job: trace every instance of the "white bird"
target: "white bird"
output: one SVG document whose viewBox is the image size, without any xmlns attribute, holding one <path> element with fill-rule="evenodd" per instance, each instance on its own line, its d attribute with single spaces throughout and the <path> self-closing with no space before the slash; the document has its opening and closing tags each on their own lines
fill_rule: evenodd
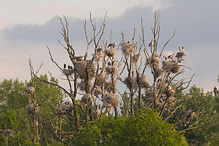
<svg viewBox="0 0 219 146">
<path fill-rule="evenodd" d="M 179 51 L 181 51 L 181 46 L 179 46 Z"/>
</svg>

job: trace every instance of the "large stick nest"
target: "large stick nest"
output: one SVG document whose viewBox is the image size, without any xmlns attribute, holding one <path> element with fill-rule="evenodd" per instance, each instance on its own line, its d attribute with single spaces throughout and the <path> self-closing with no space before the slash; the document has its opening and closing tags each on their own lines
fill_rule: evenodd
<svg viewBox="0 0 219 146">
<path fill-rule="evenodd" d="M 140 54 L 135 54 L 137 55 L 131 55 L 131 63 L 137 63 L 137 62 L 139 58 Z"/>
<path fill-rule="evenodd" d="M 122 51 L 124 55 L 128 55 L 133 53 L 134 49 L 136 46 L 136 44 L 135 43 L 131 44 L 123 43 L 121 44 L 122 48 Z"/>
<path fill-rule="evenodd" d="M 24 88 L 24 91 L 28 94 L 33 94 L 35 92 L 35 88 L 31 86 L 27 86 L 29 87 Z"/>
<path fill-rule="evenodd" d="M 162 73 L 162 68 L 160 67 L 156 68 L 154 68 L 154 70 L 153 74 L 155 78 L 158 78 Z"/>
<path fill-rule="evenodd" d="M 151 56 L 147 58 L 147 64 L 151 64 L 153 68 L 159 68 L 160 64 L 160 57 L 155 55 L 153 56 Z"/>
<path fill-rule="evenodd" d="M 129 76 L 131 77 L 126 77 L 124 81 L 125 85 L 126 83 L 127 89 L 128 87 L 131 92 L 132 89 L 136 90 L 137 89 L 137 85 L 136 78 L 135 76 Z"/>
<path fill-rule="evenodd" d="M 62 73 L 67 76 L 71 76 L 74 72 L 74 69 L 64 69 L 63 68 Z"/>
<path fill-rule="evenodd" d="M 181 68 L 181 64 L 179 63 L 175 63 L 172 67 L 170 71 L 173 73 L 178 73 L 179 72 Z"/>
<path fill-rule="evenodd" d="M 193 112 L 190 108 L 189 110 L 184 112 L 184 120 L 187 120 L 192 119 L 196 117 L 196 114 L 194 110 Z"/>
<path fill-rule="evenodd" d="M 172 61 L 168 60 L 164 60 L 166 61 L 162 61 L 162 67 L 164 71 L 165 69 L 168 73 L 170 71 L 174 64 L 175 63 L 171 60 Z"/>
<path fill-rule="evenodd" d="M 101 112 L 99 109 L 97 109 L 93 111 L 93 115 L 95 121 L 96 120 L 100 118 Z"/>
<path fill-rule="evenodd" d="M 117 108 L 119 101 L 119 99 L 117 95 L 116 94 L 108 93 L 110 94 L 105 94 L 103 98 L 103 103 L 106 104 L 110 104 L 115 108 Z"/>
<path fill-rule="evenodd" d="M 100 94 L 102 94 L 102 89 L 101 88 L 97 86 L 98 87 L 95 87 L 94 91 L 94 95 L 97 96 Z"/>
<path fill-rule="evenodd" d="M 101 86 L 105 83 L 106 79 L 106 72 L 101 72 L 103 73 L 97 74 L 96 79 L 96 84 L 97 86 Z"/>
<path fill-rule="evenodd" d="M 111 57 L 113 57 L 115 55 L 117 50 L 115 49 L 109 49 L 105 50 L 105 52 L 106 56 Z"/>
<path fill-rule="evenodd" d="M 36 109 L 33 103 L 32 103 L 28 105 L 27 105 L 26 109 L 27 109 L 28 114 L 35 114 L 36 110 Z"/>
<path fill-rule="evenodd" d="M 86 81 L 82 81 L 77 84 L 77 85 L 81 91 L 86 91 L 87 89 L 87 84 L 86 86 L 87 82 Z M 89 86 L 91 86 L 91 82 L 89 80 Z"/>
<path fill-rule="evenodd" d="M 111 74 L 116 75 L 118 71 L 117 66 L 115 65 L 111 65 L 109 66 L 108 66 L 105 68 L 107 75 Z"/>
<path fill-rule="evenodd" d="M 175 90 L 170 88 L 169 86 L 166 91 L 164 93 L 166 94 L 167 98 L 168 98 L 174 95 L 175 94 Z"/>
<path fill-rule="evenodd" d="M 94 56 L 94 57 L 97 62 L 101 61 L 104 57 L 104 52 L 103 51 L 99 49 L 99 51 L 97 51 L 95 55 Z"/>
<path fill-rule="evenodd" d="M 87 72 L 89 76 L 89 80 L 90 79 L 94 78 L 95 74 L 95 68 L 94 64 L 91 60 L 87 60 L 85 61 L 78 61 L 74 63 L 75 69 L 75 71 L 79 74 L 81 79 L 83 79 L 87 80 Z"/>
<path fill-rule="evenodd" d="M 162 62 L 163 67 L 162 65 L 163 70 L 166 70 L 167 72 L 178 73 L 179 72 L 181 68 L 181 64 L 175 61 L 171 61 L 173 60 L 169 61 L 171 60 L 167 61 L 166 60 Z"/>
<path fill-rule="evenodd" d="M 74 71 L 79 74 L 85 71 L 85 70 L 87 66 L 87 61 L 83 60 L 82 61 L 78 61 L 74 62 Z"/>
<path fill-rule="evenodd" d="M 3 134 L 7 137 L 12 136 L 10 137 L 14 137 L 14 131 L 11 129 L 4 129 L 6 130 L 2 130 Z"/>
<path fill-rule="evenodd" d="M 85 94 L 81 99 L 81 104 L 87 104 L 91 103 L 92 98 L 93 100 L 93 95 L 89 94 Z"/>
<path fill-rule="evenodd" d="M 54 110 L 56 115 L 63 115 L 71 113 L 73 109 L 73 104 L 68 101 L 64 102 L 63 101 L 59 103 L 58 102 Z"/>
<path fill-rule="evenodd" d="M 110 93 L 110 92 L 114 92 L 112 91 L 116 89 L 115 87 L 114 85 L 114 88 L 112 82 L 105 82 L 104 87 L 106 91 Z"/>
<path fill-rule="evenodd" d="M 144 74 L 141 74 L 139 78 L 139 87 L 142 88 L 146 88 L 150 87 L 150 86 L 146 77 Z"/>
</svg>

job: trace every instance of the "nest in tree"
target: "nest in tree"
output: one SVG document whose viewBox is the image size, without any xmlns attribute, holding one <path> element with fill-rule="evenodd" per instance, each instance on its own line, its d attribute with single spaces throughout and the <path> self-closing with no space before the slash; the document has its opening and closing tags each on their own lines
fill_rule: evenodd
<svg viewBox="0 0 219 146">
<path fill-rule="evenodd" d="M 56 105 L 54 109 L 56 115 L 60 115 L 67 114 L 71 112 L 72 112 L 73 108 L 73 103 L 72 103 L 68 101 L 64 102 L 62 99 L 61 101 L 59 101 Z"/>
<path fill-rule="evenodd" d="M 68 102 L 64 102 L 66 103 L 63 105 L 62 104 L 61 110 L 63 114 L 71 113 L 73 109 L 73 104 Z"/>
<path fill-rule="evenodd" d="M 126 83 L 127 88 L 129 88 L 130 92 L 132 89 L 135 90 L 137 89 L 137 86 L 136 77 L 132 76 L 128 77 L 126 77 L 124 81 L 125 85 Z"/>
<path fill-rule="evenodd" d="M 122 51 L 124 55 L 128 55 L 133 53 L 134 49 L 136 46 L 136 44 L 135 43 L 131 44 L 123 43 L 121 44 L 122 48 Z"/>
<path fill-rule="evenodd" d="M 151 64 L 153 68 L 159 68 L 160 66 L 160 57 L 156 55 L 148 57 L 147 62 L 147 64 Z"/>
<path fill-rule="evenodd" d="M 111 105 L 115 108 L 117 108 L 119 101 L 119 99 L 117 95 L 116 94 L 108 93 L 110 94 L 105 94 L 103 98 L 103 102 L 106 104 L 110 104 Z"/>
<path fill-rule="evenodd" d="M 175 57 L 179 60 L 177 61 L 183 61 L 184 59 L 183 58 L 185 55 L 186 54 L 182 51 L 181 51 L 177 53 Z"/>
<path fill-rule="evenodd" d="M 139 78 L 139 87 L 142 88 L 148 88 L 150 86 L 146 77 L 144 74 L 141 74 Z"/>
<path fill-rule="evenodd" d="M 165 92 L 165 93 L 167 97 L 168 98 L 174 95 L 175 94 L 175 90 L 174 90 L 169 87 L 168 87 L 166 91 Z"/>
<path fill-rule="evenodd" d="M 94 91 L 94 95 L 97 96 L 100 94 L 102 94 L 102 89 L 99 87 L 95 87 Z"/>
<path fill-rule="evenodd" d="M 135 54 L 137 55 L 131 55 L 131 63 L 137 63 L 137 62 L 139 58 L 140 54 Z"/>
<path fill-rule="evenodd" d="M 164 104 L 164 102 L 158 101 L 157 100 L 157 104 L 156 102 L 158 108 L 161 109 L 162 109 L 162 108 Z"/>
<path fill-rule="evenodd" d="M 24 88 L 24 91 L 28 94 L 33 94 L 35 92 L 35 88 L 31 86 L 27 86 L 29 87 Z"/>
<path fill-rule="evenodd" d="M 184 116 L 184 120 L 187 119 L 188 120 L 196 117 L 195 111 L 193 111 L 190 109 L 187 111 L 185 111 Z"/>
<path fill-rule="evenodd" d="M 168 61 L 166 60 L 164 61 L 162 61 L 162 66 L 163 70 L 165 70 L 169 72 L 175 63 L 173 61 L 169 61 L 168 59 Z"/>
<path fill-rule="evenodd" d="M 153 94 L 155 94 L 151 91 L 147 91 L 146 96 L 149 97 L 153 97 Z"/>
<path fill-rule="evenodd" d="M 77 84 L 77 85 L 81 91 L 86 91 L 87 89 L 87 84 L 86 86 L 87 82 L 83 81 L 81 81 L 81 82 Z M 89 80 L 89 86 L 91 86 L 91 82 Z"/>
<path fill-rule="evenodd" d="M 97 51 L 95 55 L 94 56 L 94 57 L 97 62 L 101 61 L 104 57 L 104 52 L 102 50 L 98 50 L 100 51 Z"/>
<path fill-rule="evenodd" d="M 84 61 L 87 62 L 85 67 L 85 69 L 83 65 L 84 70 L 81 72 L 79 72 L 81 80 L 82 79 L 88 80 L 87 79 L 87 72 L 90 80 L 94 78 L 95 74 L 95 69 L 94 62 L 93 64 L 91 60 L 86 60 L 88 61 Z"/>
<path fill-rule="evenodd" d="M 106 91 L 110 93 L 111 91 L 112 93 L 114 89 L 115 91 L 115 86 L 114 88 L 112 82 L 105 82 L 104 87 Z"/>
<path fill-rule="evenodd" d="M 175 61 L 163 61 L 162 63 L 163 67 L 162 65 L 163 70 L 166 70 L 168 73 L 169 71 L 173 73 L 178 73 L 180 71 L 181 65 L 180 63 L 176 63 Z"/>
<path fill-rule="evenodd" d="M 83 60 L 82 61 L 78 61 L 74 62 L 74 71 L 79 74 L 85 71 L 85 70 L 87 66 L 87 61 Z"/>
<path fill-rule="evenodd" d="M 154 99 L 153 100 L 153 96 L 149 96 L 151 97 L 147 97 L 146 100 L 148 104 L 148 105 L 152 103 L 153 103 Z"/>
<path fill-rule="evenodd" d="M 58 115 L 62 115 L 63 114 L 60 106 L 56 106 L 54 109 L 55 114 Z"/>
<path fill-rule="evenodd" d="M 96 79 L 96 84 L 97 86 L 101 86 L 105 83 L 106 79 L 106 72 L 102 72 L 104 73 L 97 74 Z"/>
<path fill-rule="evenodd" d="M 170 70 L 172 73 L 178 73 L 180 71 L 181 65 L 180 63 L 175 63 Z"/>
<path fill-rule="evenodd" d="M 2 130 L 3 134 L 7 137 L 12 136 L 10 137 L 14 137 L 14 131 L 11 129 L 4 129 L 6 130 Z"/>
<path fill-rule="evenodd" d="M 93 95 L 89 94 L 85 94 L 81 99 L 81 104 L 87 104 L 91 103 L 92 98 L 93 100 Z"/>
<path fill-rule="evenodd" d="M 99 110 L 94 110 L 93 112 L 93 116 L 94 120 L 100 119 L 99 118 L 101 114 L 101 111 Z"/>
<path fill-rule="evenodd" d="M 154 70 L 153 74 L 155 78 L 157 78 L 162 74 L 162 70 L 161 67 L 157 67 L 159 68 L 154 68 Z"/>
<path fill-rule="evenodd" d="M 30 103 L 32 104 L 27 105 L 26 109 L 27 109 L 28 114 L 34 114 L 35 112 L 35 108 L 33 103 Z"/>
<path fill-rule="evenodd" d="M 173 105 L 174 107 L 174 105 L 176 102 L 177 98 L 172 96 L 168 98 L 168 108 L 171 108 Z"/>
<path fill-rule="evenodd" d="M 116 53 L 117 50 L 115 49 L 107 49 L 109 50 L 105 50 L 105 52 L 106 56 L 111 57 L 113 57 Z"/>
<path fill-rule="evenodd" d="M 63 69 L 62 72 L 64 75 L 69 76 L 73 74 L 74 72 L 74 70 L 72 69 Z"/>
<path fill-rule="evenodd" d="M 116 75 L 118 71 L 117 70 L 117 66 L 115 65 L 112 65 L 108 66 L 105 68 L 107 75 L 111 74 Z"/>
</svg>

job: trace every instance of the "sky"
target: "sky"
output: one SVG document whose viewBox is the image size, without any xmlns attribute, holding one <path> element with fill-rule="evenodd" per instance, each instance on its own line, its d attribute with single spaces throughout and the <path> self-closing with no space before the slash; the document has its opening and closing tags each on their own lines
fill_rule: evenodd
<svg viewBox="0 0 219 146">
<path fill-rule="evenodd" d="M 186 0 L 182 1 L 176 0 L 110 0 L 79 0 L 81 1 L 69 0 L 40 0 L 36 1 L 30 0 L 23 0 L 15 1 L 9 0 L 5 1 L 1 0 L 0 11 L 0 82 L 4 79 L 18 79 L 23 81 L 30 79 L 30 73 L 28 63 L 28 59 L 31 55 L 32 62 L 35 69 L 39 67 L 42 62 L 44 64 L 39 74 L 44 74 L 50 72 L 57 78 L 62 78 L 61 73 L 51 61 L 46 46 L 50 48 L 54 58 L 60 65 L 67 62 L 70 63 L 67 54 L 57 40 L 63 40 L 60 34 L 61 28 L 59 19 L 65 15 L 68 19 L 69 23 L 70 37 L 71 43 L 78 55 L 82 55 L 86 46 L 83 27 L 83 21 L 89 19 L 89 12 L 91 12 L 93 17 L 96 18 L 97 24 L 101 24 L 104 15 L 107 11 L 106 28 L 106 32 L 103 38 L 109 38 L 112 30 L 112 39 L 119 43 L 121 40 L 121 31 L 124 31 L 126 40 L 131 40 L 134 27 L 138 37 L 140 35 L 141 17 L 145 28 L 145 39 L 148 43 L 153 37 L 151 31 L 153 24 L 154 10 L 160 10 L 160 24 L 161 28 L 160 37 L 160 49 L 172 34 L 175 28 L 176 32 L 174 37 L 167 46 L 166 50 L 166 54 L 178 51 L 178 46 L 185 46 L 186 56 L 184 65 L 190 67 L 183 76 L 189 77 L 195 72 L 192 84 L 202 88 L 206 91 L 211 91 L 215 86 L 219 88 L 219 84 L 217 80 L 219 73 L 219 32 L 218 28 L 219 24 L 219 8 L 218 10 L 219 0 Z"/>
</svg>

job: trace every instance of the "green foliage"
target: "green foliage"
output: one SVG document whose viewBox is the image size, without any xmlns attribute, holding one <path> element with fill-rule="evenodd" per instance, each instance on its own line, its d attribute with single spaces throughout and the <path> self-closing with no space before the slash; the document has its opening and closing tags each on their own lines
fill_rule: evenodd
<svg viewBox="0 0 219 146">
<path fill-rule="evenodd" d="M 173 126 L 168 123 L 164 123 L 161 118 L 157 116 L 156 112 L 151 111 L 150 109 L 146 109 L 145 111 L 137 114 L 135 118 L 133 117 L 126 118 L 120 117 L 116 120 L 107 118 L 109 117 L 104 117 L 98 121 L 90 123 L 86 128 L 82 128 L 79 133 L 75 135 L 75 139 L 74 144 L 77 145 L 150 145 L 178 145 L 176 146 L 183 145 L 187 145 L 182 135 L 178 135 L 177 132 L 173 128 Z"/>
<path fill-rule="evenodd" d="M 216 109 L 218 105 L 218 103 L 216 99 L 212 94 L 212 92 L 204 93 L 203 90 L 195 86 L 192 86 L 187 94 L 183 94 L 182 92 L 178 92 L 174 95 L 179 99 L 175 106 L 176 107 L 182 103 L 183 103 L 185 98 L 189 98 L 185 104 L 180 108 L 177 110 L 173 117 L 168 120 L 168 122 L 173 123 L 178 131 L 184 131 L 184 135 L 187 139 L 188 143 L 195 144 L 203 144 L 210 141 L 215 138 L 216 129 L 218 130 L 219 125 L 218 118 L 218 113 Z M 185 113 L 190 110 L 195 113 L 195 117 L 193 118 L 185 118 Z M 164 119 L 167 114 L 168 116 L 168 112 L 167 111 L 164 115 Z"/>
<path fill-rule="evenodd" d="M 16 80 L 4 80 L 0 85 L 0 129 L 4 130 L 5 129 L 12 129 L 14 132 L 14 137 L 7 137 L 0 133 L 0 145 L 5 145 L 6 141 L 10 145 L 15 144 L 19 144 L 38 145 L 33 143 L 30 138 L 33 128 L 32 122 L 33 115 L 29 115 L 26 110 L 26 106 L 29 104 L 28 99 L 31 98 L 36 98 L 37 102 L 40 106 L 39 118 L 43 118 L 44 122 L 50 119 L 56 118 L 52 110 L 49 105 L 53 105 L 64 97 L 60 89 L 51 85 L 43 83 L 36 79 L 33 80 L 36 91 L 34 95 L 29 95 L 24 92 L 24 88 L 25 88 L 27 83 L 20 82 L 17 78 Z M 47 138 L 50 138 L 50 133 L 47 131 L 42 129 L 41 125 L 39 128 L 39 134 L 41 141 L 41 145 L 46 145 L 45 141 L 51 141 Z M 48 81 L 48 77 L 45 75 L 39 77 L 47 81 Z M 58 82 L 55 78 L 51 78 L 50 82 L 56 83 Z M 53 121 L 55 125 L 56 121 Z"/>
</svg>

